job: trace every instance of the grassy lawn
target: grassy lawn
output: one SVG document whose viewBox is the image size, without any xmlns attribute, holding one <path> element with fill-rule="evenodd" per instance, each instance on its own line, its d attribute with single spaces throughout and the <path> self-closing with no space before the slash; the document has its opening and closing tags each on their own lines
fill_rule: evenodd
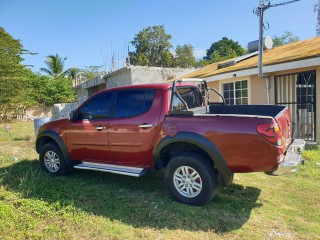
<svg viewBox="0 0 320 240">
<path fill-rule="evenodd" d="M 129 177 L 105 173 L 78 170 L 66 177 L 52 177 L 40 170 L 34 146 L 33 122 L 19 122 L 18 123 L 0 124 L 0 239 L 142 239 L 301 239 L 320 239 L 320 148 L 313 147 L 305 152 L 306 165 L 301 166 L 298 173 L 279 177 L 268 176 L 263 173 L 237 174 L 233 183 L 228 189 L 220 188 L 214 200 L 203 207 L 193 207 L 171 201 L 165 192 L 162 173 L 153 173 L 141 178 Z"/>
</svg>

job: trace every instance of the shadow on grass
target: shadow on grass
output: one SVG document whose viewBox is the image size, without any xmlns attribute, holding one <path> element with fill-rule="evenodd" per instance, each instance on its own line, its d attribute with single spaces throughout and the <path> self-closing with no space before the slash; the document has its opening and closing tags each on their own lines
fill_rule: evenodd
<svg viewBox="0 0 320 240">
<path fill-rule="evenodd" d="M 260 194 L 260 189 L 233 184 L 226 189 L 220 188 L 212 201 L 203 207 L 195 207 L 177 203 L 169 199 L 165 191 L 163 179 L 163 173 L 152 173 L 141 178 L 137 178 L 99 172 L 83 171 L 75 171 L 67 177 L 52 177 L 41 170 L 37 161 L 24 160 L 5 168 L 0 168 L 0 182 L 10 190 L 20 193 L 23 197 L 41 200 L 53 204 L 59 203 L 61 208 L 71 205 L 80 210 L 124 223 L 136 227 L 148 227 L 158 229 L 181 229 L 193 231 L 214 231 L 218 233 L 228 232 L 242 227 L 248 221 L 252 209 L 262 206 L 256 202 Z"/>
</svg>

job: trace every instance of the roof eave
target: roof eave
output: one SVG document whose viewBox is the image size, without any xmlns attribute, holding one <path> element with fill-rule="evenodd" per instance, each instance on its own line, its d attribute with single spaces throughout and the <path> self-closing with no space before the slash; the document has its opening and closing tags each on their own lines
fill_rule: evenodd
<svg viewBox="0 0 320 240">
<path fill-rule="evenodd" d="M 297 61 L 293 61 L 282 63 L 267 65 L 263 66 L 263 71 L 265 74 L 269 74 L 273 72 L 276 72 L 289 70 L 301 68 L 312 67 L 320 66 L 320 57 L 315 57 L 317 58 L 312 58 L 302 59 Z M 240 77 L 259 74 L 258 73 L 258 69 L 259 68 L 256 67 L 252 68 L 248 68 L 225 72 L 221 74 L 212 75 L 204 77 L 208 82 L 221 80 L 225 79 L 229 79 L 235 77 Z"/>
</svg>

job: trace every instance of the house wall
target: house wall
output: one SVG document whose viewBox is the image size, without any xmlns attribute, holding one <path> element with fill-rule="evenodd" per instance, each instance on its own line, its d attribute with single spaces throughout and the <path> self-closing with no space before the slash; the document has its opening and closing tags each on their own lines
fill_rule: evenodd
<svg viewBox="0 0 320 240">
<path fill-rule="evenodd" d="M 251 96 L 252 94 L 250 88 L 251 90 L 251 81 L 250 76 L 247 76 L 243 77 L 235 77 L 218 81 L 214 81 L 210 82 L 207 83 L 208 87 L 212 87 L 219 91 L 222 95 L 223 89 L 223 84 L 237 81 L 247 80 L 248 82 L 248 101 L 250 105 L 251 103 Z M 210 96 L 210 101 L 217 102 L 221 102 L 221 98 L 216 95 L 218 94 L 211 93 Z"/>
<path fill-rule="evenodd" d="M 167 81 L 170 79 L 179 78 L 179 77 L 188 73 L 192 71 L 194 71 L 194 69 L 172 68 L 155 67 L 151 67 L 133 66 L 131 68 L 132 84 L 134 85 L 138 84 L 155 83 L 162 83 Z"/>
<path fill-rule="evenodd" d="M 316 129 L 317 143 L 320 144 L 320 96 L 319 98 L 320 90 L 320 67 L 319 65 L 316 69 L 316 95 L 317 93 L 316 100 Z"/>
<path fill-rule="evenodd" d="M 211 102 L 221 102 L 221 99 L 216 93 L 212 92 L 210 93 L 209 94 L 209 98 Z M 219 81 L 214 81 L 216 82 L 210 82 L 208 83 L 208 87 L 213 88 L 220 92 Z"/>
<path fill-rule="evenodd" d="M 99 91 L 106 89 L 106 83 L 102 83 L 104 84 L 100 84 L 96 86 L 91 87 L 87 89 L 88 91 L 88 97 L 89 97 Z"/>
<path fill-rule="evenodd" d="M 251 95 L 251 104 L 268 104 L 267 87 L 267 82 L 271 83 L 271 79 L 262 79 L 257 76 L 259 75 L 254 75 L 250 76 L 250 83 L 251 87 L 249 91 L 250 91 Z M 271 98 L 270 93 L 272 90 L 270 87 L 269 92 L 269 104 Z"/>
<path fill-rule="evenodd" d="M 83 89 L 79 87 L 78 88 L 77 86 L 76 91 L 78 102 L 79 105 L 85 101 L 88 97 L 89 96 L 88 91 L 88 89 Z"/>
<path fill-rule="evenodd" d="M 120 72 L 119 72 L 116 74 L 112 75 L 108 77 L 107 78 L 106 82 L 108 83 L 106 85 L 108 90 L 110 88 L 117 87 L 127 85 L 131 85 L 132 83 L 131 73 L 130 69 L 127 69 L 127 70 Z"/>
<path fill-rule="evenodd" d="M 105 84 L 105 79 L 100 77 L 101 76 L 98 76 L 94 78 L 83 83 L 79 85 L 82 89 L 87 89 L 101 84 Z"/>
<path fill-rule="evenodd" d="M 69 113 L 73 110 L 75 110 L 78 106 L 78 104 L 76 103 L 60 103 L 58 104 L 54 104 L 52 111 L 52 115 L 51 120 L 55 120 L 65 118 L 67 118 Z"/>
<path fill-rule="evenodd" d="M 223 87 L 221 86 L 225 83 L 246 80 L 248 81 L 248 98 L 249 104 L 268 104 L 267 91 L 267 86 L 266 79 L 261 79 L 256 75 L 251 75 L 253 76 L 235 77 L 233 78 L 210 82 L 208 84 L 209 87 L 212 87 L 216 89 L 220 92 L 222 93 Z M 271 78 L 268 80 L 269 88 L 269 104 L 274 104 L 274 86 L 273 77 L 269 77 Z M 216 96 L 217 95 L 211 94 L 215 96 L 212 97 L 210 95 L 210 100 L 213 101 L 218 101 L 219 97 Z"/>
<path fill-rule="evenodd" d="M 268 104 L 266 79 L 261 79 L 256 75 L 249 76 L 231 78 L 217 81 L 208 82 L 208 86 L 216 89 L 222 93 L 222 84 L 225 83 L 244 80 L 248 80 L 249 94 L 249 104 Z M 269 104 L 275 104 L 275 89 L 274 82 L 275 76 L 293 74 L 301 72 L 311 71 L 316 70 L 316 95 L 317 93 L 316 102 L 316 129 L 317 143 L 320 144 L 320 97 L 318 97 L 320 93 L 320 66 L 312 67 L 295 69 L 291 70 L 274 72 L 268 75 L 269 79 L 269 91 L 268 89 L 269 97 Z M 212 93 L 210 96 L 210 100 L 215 102 L 220 101 L 217 95 Z"/>
</svg>

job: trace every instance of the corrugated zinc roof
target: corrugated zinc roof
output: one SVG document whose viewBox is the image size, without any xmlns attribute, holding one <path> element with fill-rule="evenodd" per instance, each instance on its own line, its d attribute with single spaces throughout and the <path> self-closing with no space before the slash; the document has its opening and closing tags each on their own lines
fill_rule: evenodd
<svg viewBox="0 0 320 240">
<path fill-rule="evenodd" d="M 320 57 L 320 37 L 313 38 L 285 45 L 268 50 L 264 52 L 263 57 L 263 65 L 265 66 L 295 61 L 300 60 L 317 57 Z M 228 62 L 230 60 L 227 60 L 211 64 L 191 73 L 184 75 L 183 78 L 203 78 L 230 72 L 248 69 L 253 68 L 257 68 L 258 62 L 258 56 L 254 56 L 244 60 L 235 64 L 235 65 L 224 68 L 218 69 L 218 65 L 224 62 Z"/>
</svg>

